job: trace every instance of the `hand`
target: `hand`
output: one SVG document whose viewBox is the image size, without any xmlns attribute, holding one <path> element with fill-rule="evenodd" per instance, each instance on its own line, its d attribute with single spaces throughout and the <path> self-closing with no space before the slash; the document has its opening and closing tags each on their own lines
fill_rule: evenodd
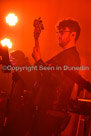
<svg viewBox="0 0 91 136">
<path fill-rule="evenodd" d="M 41 59 L 40 48 L 38 47 L 39 48 L 34 47 L 33 50 L 32 56 L 36 62 Z"/>
</svg>

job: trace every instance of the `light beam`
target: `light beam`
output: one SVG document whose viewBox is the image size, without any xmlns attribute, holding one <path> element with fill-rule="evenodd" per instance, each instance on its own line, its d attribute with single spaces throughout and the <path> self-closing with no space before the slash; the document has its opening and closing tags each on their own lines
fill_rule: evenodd
<svg viewBox="0 0 91 136">
<path fill-rule="evenodd" d="M 12 13 L 8 14 L 8 16 L 6 18 L 6 23 L 7 23 L 11 26 L 15 26 L 18 21 L 18 17 L 13 13 Z"/>
<path fill-rule="evenodd" d="M 2 40 L 1 39 L 1 44 L 3 47 L 6 46 L 9 48 L 12 48 L 12 42 L 9 40 L 11 39 L 5 38 Z"/>
</svg>

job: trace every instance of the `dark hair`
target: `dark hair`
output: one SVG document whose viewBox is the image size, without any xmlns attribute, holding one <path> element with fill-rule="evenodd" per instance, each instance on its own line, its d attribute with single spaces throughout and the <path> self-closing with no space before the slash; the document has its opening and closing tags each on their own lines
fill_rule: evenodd
<svg viewBox="0 0 91 136">
<path fill-rule="evenodd" d="M 25 64 L 26 65 L 30 65 L 30 63 L 28 57 L 26 57 L 23 51 L 19 50 L 15 50 L 10 53 L 13 58 L 16 59 L 23 61 Z"/>
<path fill-rule="evenodd" d="M 60 22 L 59 21 L 59 25 L 57 27 L 58 30 L 62 28 L 65 29 L 65 27 L 67 27 L 71 30 L 69 31 L 76 32 L 76 36 L 75 41 L 77 41 L 80 35 L 80 30 L 81 32 L 80 27 L 77 21 L 76 21 L 69 19 L 68 20 L 64 20 Z"/>
<path fill-rule="evenodd" d="M 14 58 L 23 59 L 25 58 L 25 54 L 20 50 L 15 50 L 10 53 L 12 57 L 13 56 Z"/>
</svg>

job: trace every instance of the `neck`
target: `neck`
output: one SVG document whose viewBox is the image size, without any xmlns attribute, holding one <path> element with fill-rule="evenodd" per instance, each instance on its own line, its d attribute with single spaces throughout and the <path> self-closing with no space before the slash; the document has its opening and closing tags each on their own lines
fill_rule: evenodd
<svg viewBox="0 0 91 136">
<path fill-rule="evenodd" d="M 67 44 L 66 44 L 64 48 L 63 49 L 63 50 L 68 49 L 77 45 L 76 44 L 74 41 L 71 41 Z"/>
</svg>

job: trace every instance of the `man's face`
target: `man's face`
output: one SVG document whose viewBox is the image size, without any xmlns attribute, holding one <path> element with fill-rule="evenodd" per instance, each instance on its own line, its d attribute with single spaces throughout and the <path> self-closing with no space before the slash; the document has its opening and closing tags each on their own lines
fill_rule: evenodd
<svg viewBox="0 0 91 136">
<path fill-rule="evenodd" d="M 23 60 L 20 60 L 20 59 L 16 57 L 16 58 L 11 55 L 10 57 L 10 61 L 13 66 L 17 66 L 21 64 L 20 62 Z"/>
<path fill-rule="evenodd" d="M 65 48 L 66 45 L 70 42 L 71 38 L 71 32 L 69 28 L 67 27 L 64 29 L 62 28 L 58 30 L 57 34 L 58 38 L 58 43 L 60 47 Z"/>
<path fill-rule="evenodd" d="M 17 65 L 16 64 L 15 58 L 11 55 L 9 58 L 10 58 L 10 61 L 13 66 Z"/>
</svg>

